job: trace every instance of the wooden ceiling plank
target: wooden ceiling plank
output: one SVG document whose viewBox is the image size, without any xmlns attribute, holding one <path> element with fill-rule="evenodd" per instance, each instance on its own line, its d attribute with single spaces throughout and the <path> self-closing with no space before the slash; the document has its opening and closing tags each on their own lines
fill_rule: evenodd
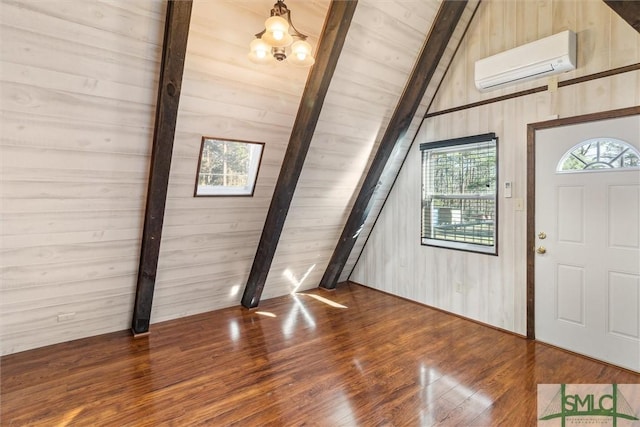
<svg viewBox="0 0 640 427">
<path fill-rule="evenodd" d="M 168 0 L 167 5 L 162 57 L 160 71 L 153 142 L 142 240 L 132 324 L 132 331 L 135 336 L 147 335 L 149 331 L 150 319 L 160 246 L 172 154 L 185 59 L 192 6 L 192 0 Z"/>
<path fill-rule="evenodd" d="M 357 1 L 334 1 L 330 5 L 317 51 L 316 62 L 309 74 L 305 87 L 277 182 L 249 277 L 247 281 L 241 302 L 244 307 L 253 308 L 258 306 L 260 299 L 294 193 L 317 123 L 324 101 L 354 13 L 357 5 Z"/>
<path fill-rule="evenodd" d="M 334 289 L 342 271 L 354 246 L 359 232 L 371 210 L 374 192 L 378 186 L 386 165 L 395 147 L 405 135 L 416 113 L 424 94 L 467 4 L 467 1 L 445 0 L 441 5 L 425 44 L 423 48 L 387 128 L 345 225 L 343 231 L 319 286 L 328 289 Z"/>
<path fill-rule="evenodd" d="M 615 12 L 628 23 L 638 32 L 640 33 L 640 1 L 634 0 L 604 0 L 605 3 Z"/>
</svg>

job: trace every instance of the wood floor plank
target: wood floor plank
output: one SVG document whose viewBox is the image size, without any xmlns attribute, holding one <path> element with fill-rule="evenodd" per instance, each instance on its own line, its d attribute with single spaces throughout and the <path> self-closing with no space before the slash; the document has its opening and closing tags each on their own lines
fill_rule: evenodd
<svg viewBox="0 0 640 427">
<path fill-rule="evenodd" d="M 154 335 L 134 340 L 127 331 L 98 336 L 10 355 L 0 359 L 1 379 L 0 426 L 52 425 L 85 426 L 231 425 L 254 426 L 512 426 L 535 425 L 537 383 L 639 383 L 639 375 L 563 351 L 354 284 L 345 284 L 330 292 L 322 289 L 263 301 L 258 311 L 234 307 L 153 325 Z M 324 302 L 309 295 L 325 297 Z M 342 308 L 326 303 L 342 304 Z"/>
</svg>

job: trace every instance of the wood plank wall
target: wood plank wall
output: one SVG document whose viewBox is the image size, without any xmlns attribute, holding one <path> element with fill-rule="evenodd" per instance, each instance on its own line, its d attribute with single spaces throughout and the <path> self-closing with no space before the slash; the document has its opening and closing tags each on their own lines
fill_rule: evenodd
<svg viewBox="0 0 640 427">
<path fill-rule="evenodd" d="M 337 242 L 360 186 L 360 179 L 373 155 L 393 112 L 439 7 L 439 2 L 421 2 L 360 0 L 322 110 L 310 148 L 263 292 L 263 299 L 318 286 Z"/>
<path fill-rule="evenodd" d="M 264 4 L 262 13 L 242 2 L 213 3 L 196 1 L 194 6 L 176 140 L 152 321 L 164 320 L 237 304 L 248 275 L 307 73 L 284 66 L 266 69 L 236 55 L 248 42 L 246 36 L 227 28 L 232 17 L 236 27 L 259 29 L 270 6 Z M 381 2 L 370 0 L 360 2 L 326 100 L 263 293 L 263 299 L 317 286 L 335 245 L 373 150 L 384 131 L 438 8 L 438 4 L 420 1 Z M 201 135 L 266 142 L 265 154 L 254 198 L 192 198 L 191 194 Z M 303 32 L 312 35 L 312 45 L 320 29 L 304 22 L 321 22 L 329 2 L 304 2 L 291 5 L 294 23 Z M 416 134 L 426 103 L 407 134 Z"/>
<path fill-rule="evenodd" d="M 309 70 L 285 64 L 259 65 L 251 63 L 247 57 L 249 44 L 261 30 L 273 4 L 273 0 L 255 1 L 200 1 L 194 1 L 177 126 L 152 315 L 152 323 L 239 304 L 243 289 L 247 280 Z M 253 197 L 192 197 L 202 136 L 261 142 L 266 143 Z M 315 48 L 329 5 L 329 0 L 290 3 L 294 25 L 302 32 L 310 36 L 310 42 Z"/>
<path fill-rule="evenodd" d="M 640 104 L 640 72 L 636 71 L 565 87 L 431 118 L 426 120 L 357 265 L 351 280 L 521 334 L 526 334 L 526 211 L 516 209 L 516 199 L 526 200 L 526 124 L 558 117 L 566 117 L 632 106 Z M 578 35 L 578 69 L 560 76 L 560 81 L 640 62 L 640 35 L 600 1 L 580 1 L 548 0 L 537 2 L 509 2 L 489 0 L 483 2 L 429 112 L 442 110 L 548 83 L 546 79 L 482 94 L 475 89 L 473 81 L 473 63 L 478 59 L 569 28 Z M 500 139 L 500 180 L 513 182 L 513 199 L 499 197 L 499 257 L 420 246 L 420 158 L 418 144 L 424 142 L 478 134 L 495 131 Z M 463 292 L 455 292 L 455 283 L 463 284 Z"/>
<path fill-rule="evenodd" d="M 164 10 L 161 2 L 128 2 L 74 1 L 25 3 L 11 0 L 2 3 L 2 43 L 3 121 L 3 162 L 3 354 L 108 331 L 129 328 L 144 204 Z M 273 4 L 273 0 L 195 1 L 177 128 L 151 323 L 238 304 L 252 261 L 308 71 L 279 64 L 269 67 L 252 64 L 246 57 L 248 44 L 260 29 Z M 352 197 L 378 137 L 382 135 L 437 8 L 437 3 L 395 1 L 387 7 L 372 0 L 363 2 L 350 43 L 351 52 L 344 58 L 306 166 L 282 240 L 265 297 L 291 292 L 291 277 L 299 278 L 315 264 L 317 277 L 306 282 L 308 287 L 316 286 L 340 231 Z M 267 143 L 255 193 L 251 198 L 192 198 L 200 140 L 203 135 Z M 300 2 L 292 9 L 294 24 L 316 44 L 330 0 Z M 58 322 L 58 315 L 74 313 L 72 321 Z"/>
<path fill-rule="evenodd" d="M 47 1 L 31 2 L 3 0 L 0 6 L 0 86 L 2 182 L 1 230 L 2 236 L 2 294 L 0 309 L 2 355 L 52 343 L 128 328 L 133 302 L 155 103 L 165 9 L 164 3 L 144 0 L 110 1 Z"/>
<path fill-rule="evenodd" d="M 2 206 L 2 296 L 0 317 L 2 354 L 129 327 L 137 268 L 164 17 L 164 3 L 146 0 L 26 2 L 6 0 L 0 3 Z M 195 1 L 188 49 L 152 317 L 155 322 L 238 304 L 251 264 L 308 71 L 284 66 L 262 67 L 247 61 L 247 45 L 261 28 L 274 0 L 206 1 Z M 263 295 L 265 299 L 289 292 L 303 279 L 300 290 L 316 286 L 329 259 L 375 145 L 381 137 L 438 6 L 428 1 L 361 1 L 321 118 Z M 419 223 L 415 185 L 419 185 L 414 148 L 375 231 L 352 278 L 396 293 L 516 331 L 524 331 L 524 215 L 501 200 L 501 246 L 511 254 L 487 264 L 484 258 L 430 251 L 417 245 Z M 492 2 L 485 1 L 433 105 L 432 112 L 508 92 L 478 94 L 471 80 L 474 59 L 574 26 L 579 35 L 581 69 L 560 78 L 571 78 L 639 61 L 638 35 L 599 1 Z M 637 104 L 638 73 L 634 73 L 429 120 L 421 130 L 422 140 L 493 131 L 502 136 L 502 175 L 514 181 L 514 195 L 524 192 L 524 122 Z M 256 193 L 252 198 L 192 198 L 200 140 L 203 135 L 266 142 Z M 291 5 L 295 25 L 316 43 L 330 0 L 314 0 Z M 456 267 L 472 289 L 463 297 L 446 288 Z M 432 288 L 421 285 L 426 280 L 440 283 Z"/>
<path fill-rule="evenodd" d="M 470 0 L 448 45 L 440 63 L 433 76 L 410 128 L 402 142 L 398 145 L 392 157 L 387 164 L 379 187 L 375 190 L 373 198 L 374 202 L 370 214 L 366 220 L 346 263 L 338 282 L 344 281 L 348 279 L 365 245 L 373 227 L 395 181 L 395 177 L 402 166 L 419 128 L 422 123 L 422 119 L 434 97 L 439 86 L 448 68 L 478 5 L 479 1 Z"/>
</svg>

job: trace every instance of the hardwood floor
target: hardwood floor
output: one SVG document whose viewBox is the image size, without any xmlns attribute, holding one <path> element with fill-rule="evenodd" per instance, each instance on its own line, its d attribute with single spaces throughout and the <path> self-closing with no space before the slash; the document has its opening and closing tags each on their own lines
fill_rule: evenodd
<svg viewBox="0 0 640 427">
<path fill-rule="evenodd" d="M 253 426 L 534 426 L 536 422 L 536 390 L 539 383 L 639 383 L 640 376 L 400 299 L 354 284 L 343 284 L 333 292 L 320 290 L 263 301 L 255 312 L 236 307 L 152 325 L 149 338 L 133 339 L 128 331 L 94 337 L 6 356 L 1 359 L 1 426 L 159 426 L 230 425 Z"/>
</svg>

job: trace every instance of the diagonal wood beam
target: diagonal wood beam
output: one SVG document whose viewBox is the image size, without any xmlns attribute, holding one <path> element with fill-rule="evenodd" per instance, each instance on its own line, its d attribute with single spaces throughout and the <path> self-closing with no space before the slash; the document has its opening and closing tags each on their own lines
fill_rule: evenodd
<svg viewBox="0 0 640 427">
<path fill-rule="evenodd" d="M 135 336 L 148 334 L 156 276 L 167 191 L 182 80 L 192 6 L 192 0 L 169 0 L 167 6 L 162 58 L 160 71 L 154 133 L 143 232 L 135 301 L 132 323 L 132 331 Z"/>
<path fill-rule="evenodd" d="M 333 0 L 330 6 L 317 51 L 317 60 L 309 74 L 292 131 L 260 240 L 259 244 L 241 302 L 244 307 L 252 308 L 258 305 L 294 193 L 317 123 L 321 110 L 358 1 L 339 1 Z"/>
<path fill-rule="evenodd" d="M 640 1 L 636 0 L 604 0 L 605 3 L 615 12 L 628 23 L 638 32 L 640 33 Z"/>
<path fill-rule="evenodd" d="M 320 287 L 334 289 L 356 241 L 357 235 L 364 223 L 373 204 L 372 199 L 387 162 L 396 146 L 402 139 L 408 130 L 433 75 L 467 4 L 467 0 L 443 0 L 428 37 L 387 128 L 348 218 L 340 238 L 320 283 Z"/>
</svg>

